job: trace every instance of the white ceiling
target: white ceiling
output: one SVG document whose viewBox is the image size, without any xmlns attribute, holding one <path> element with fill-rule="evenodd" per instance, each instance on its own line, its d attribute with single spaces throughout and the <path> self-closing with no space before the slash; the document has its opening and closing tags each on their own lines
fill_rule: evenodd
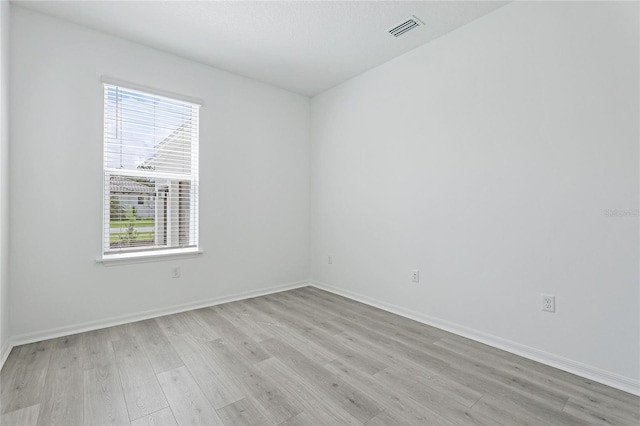
<svg viewBox="0 0 640 426">
<path fill-rule="evenodd" d="M 36 1 L 14 0 L 13 3 L 177 55 L 309 96 L 319 93 L 457 28 L 504 5 L 504 1 L 288 1 L 281 2 L 263 1 Z M 388 34 L 386 30 L 415 14 L 425 25 L 396 38 Z"/>
</svg>

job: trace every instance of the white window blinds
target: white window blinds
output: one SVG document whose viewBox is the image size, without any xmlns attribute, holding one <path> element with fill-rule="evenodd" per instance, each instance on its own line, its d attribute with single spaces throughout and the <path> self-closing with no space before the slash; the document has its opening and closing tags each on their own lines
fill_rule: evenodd
<svg viewBox="0 0 640 426">
<path fill-rule="evenodd" d="M 198 126 L 199 109 L 198 105 L 108 84 L 104 84 L 104 142 L 103 255 L 120 254 L 171 249 L 193 249 L 198 247 Z"/>
</svg>

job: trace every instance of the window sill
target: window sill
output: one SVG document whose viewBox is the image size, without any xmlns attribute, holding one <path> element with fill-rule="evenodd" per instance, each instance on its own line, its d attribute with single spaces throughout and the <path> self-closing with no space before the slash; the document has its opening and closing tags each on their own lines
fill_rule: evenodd
<svg viewBox="0 0 640 426">
<path fill-rule="evenodd" d="M 197 257 L 203 254 L 203 251 L 196 249 L 191 250 L 168 250 L 160 252 L 127 253 L 106 255 L 100 258 L 96 259 L 96 263 L 100 263 L 106 266 L 112 266 L 124 264 L 131 264 L 151 262 L 161 261 L 178 258 L 190 258 Z"/>
</svg>

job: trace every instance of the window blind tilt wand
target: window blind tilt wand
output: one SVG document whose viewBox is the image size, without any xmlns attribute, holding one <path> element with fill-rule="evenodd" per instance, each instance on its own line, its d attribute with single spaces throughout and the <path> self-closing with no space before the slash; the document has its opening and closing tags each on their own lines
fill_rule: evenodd
<svg viewBox="0 0 640 426">
<path fill-rule="evenodd" d="M 104 84 L 103 225 L 103 258 L 130 253 L 158 252 L 165 250 L 193 250 L 198 248 L 198 185 L 199 105 L 109 84 Z"/>
</svg>

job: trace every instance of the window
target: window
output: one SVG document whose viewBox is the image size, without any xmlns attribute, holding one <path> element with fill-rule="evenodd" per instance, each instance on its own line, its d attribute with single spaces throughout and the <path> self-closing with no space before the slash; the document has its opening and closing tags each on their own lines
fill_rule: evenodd
<svg viewBox="0 0 640 426">
<path fill-rule="evenodd" d="M 103 258 L 134 256 L 172 252 L 185 252 L 198 250 L 198 127 L 199 105 L 109 84 L 104 84 L 104 159 L 103 163 L 104 183 L 103 208 Z"/>
</svg>

